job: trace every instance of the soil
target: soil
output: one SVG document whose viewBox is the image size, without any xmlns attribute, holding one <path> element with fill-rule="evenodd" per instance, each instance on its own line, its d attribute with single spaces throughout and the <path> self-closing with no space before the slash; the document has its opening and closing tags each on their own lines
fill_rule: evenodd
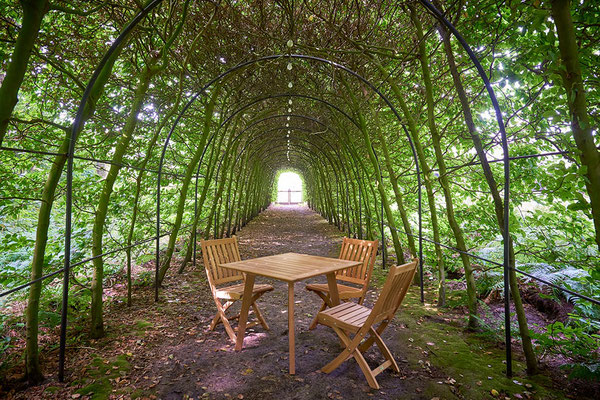
<svg viewBox="0 0 600 400">
<path fill-rule="evenodd" d="M 388 369 L 376 376 L 382 390 L 371 390 L 357 364 L 351 358 L 329 375 L 318 370 L 339 354 L 341 348 L 335 332 L 323 325 L 312 331 L 307 329 L 320 304 L 318 296 L 304 290 L 305 282 L 296 283 L 296 375 L 288 375 L 287 288 L 284 282 L 256 278 L 274 286 L 275 290 L 264 295 L 258 303 L 272 330 L 266 331 L 258 326 L 247 332 L 242 352 L 236 352 L 221 324 L 213 332 L 207 329 L 216 309 L 201 265 L 188 267 L 180 276 L 176 272 L 180 259 L 176 259 L 160 293 L 160 302 L 154 302 L 153 288 L 149 286 L 135 288 L 133 305 L 128 308 L 124 301 L 125 287 L 114 285 L 115 298 L 106 302 L 105 317 L 107 336 L 99 340 L 78 339 L 68 347 L 65 384 L 57 382 L 57 352 L 42 352 L 46 379 L 43 384 L 28 388 L 15 384 L 15 379 L 23 371 L 14 369 L 5 390 L 0 395 L 12 399 L 138 398 L 157 399 L 379 399 L 516 398 L 560 399 L 569 397 L 545 377 L 529 378 L 522 373 L 524 366 L 520 360 L 515 360 L 515 378 L 505 378 L 502 349 L 464 333 L 462 317 L 434 307 L 430 302 L 419 303 L 417 287 L 410 290 L 401 311 L 382 336 L 400 365 L 399 375 Z M 242 259 L 288 252 L 297 252 L 334 257 L 338 254 L 343 233 L 304 206 L 271 206 L 237 233 Z M 374 346 L 365 356 L 373 369 L 384 360 Z M 383 280 L 385 272 L 377 265 L 371 286 L 375 289 Z M 376 297 L 376 290 L 371 290 L 365 304 L 370 307 Z M 71 331 L 68 337 L 73 337 L 79 331 Z M 152 262 L 143 266 L 152 270 Z M 426 296 L 433 298 L 433 291 Z"/>
</svg>

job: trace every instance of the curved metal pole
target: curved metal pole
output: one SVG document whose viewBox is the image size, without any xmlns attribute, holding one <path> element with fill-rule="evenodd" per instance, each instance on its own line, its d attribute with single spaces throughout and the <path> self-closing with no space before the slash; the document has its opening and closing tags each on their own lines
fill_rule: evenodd
<svg viewBox="0 0 600 400">
<path fill-rule="evenodd" d="M 68 296 L 68 274 L 70 266 L 72 191 L 73 159 L 75 144 L 77 133 L 83 126 L 83 110 L 88 100 L 91 89 L 96 81 L 102 68 L 110 56 L 135 26 L 155 7 L 163 0 L 154 0 L 141 10 L 113 43 L 94 72 L 84 92 L 74 123 L 67 158 L 67 176 L 65 238 L 65 270 L 63 286 L 63 314 L 61 318 L 61 350 L 59 354 L 59 378 L 61 382 L 64 377 L 64 349 L 66 326 L 66 307 Z M 459 41 L 468 54 L 478 71 L 485 84 L 495 109 L 501 134 L 504 153 L 505 193 L 504 237 L 505 241 L 504 257 L 505 275 L 505 298 L 509 298 L 507 271 L 509 267 L 508 262 L 509 254 L 508 250 L 509 230 L 509 180 L 508 145 L 501 113 L 493 90 L 481 65 L 468 45 L 454 27 L 435 7 L 425 0 L 420 0 L 423 5 L 433 13 L 435 17 L 447 26 Z M 242 63 L 221 74 L 209 82 L 202 91 L 192 97 L 175 121 L 169 133 L 161 156 L 158 174 L 157 197 L 157 232 L 160 233 L 160 182 L 166 147 L 175 128 L 183 114 L 204 90 L 229 73 L 260 61 L 277 59 L 282 57 L 307 59 L 325 63 L 347 72 L 359 79 L 380 96 L 394 113 L 401 123 L 400 117 L 397 111 L 385 96 L 367 80 L 355 72 L 335 62 L 317 57 L 292 54 L 270 56 Z M 415 161 L 417 171 L 419 198 L 421 193 L 420 173 L 416 153 L 411 138 L 407 135 Z M 507 356 L 507 374 L 511 374 L 511 358 Z M 159 264 L 158 259 L 159 244 L 157 239 L 157 269 Z M 422 244 L 420 239 L 419 244 L 419 254 L 422 255 Z M 155 284 L 155 299 L 158 295 L 158 288 Z M 511 334 L 510 329 L 506 329 L 507 335 Z M 418 232 L 422 232 L 420 223 Z M 510 346 L 507 346 L 507 355 L 509 352 Z M 510 320 L 505 322 L 509 326 Z"/>
<path fill-rule="evenodd" d="M 490 81 L 483 67 L 467 42 L 453 25 L 445 17 L 436 7 L 426 0 L 420 0 L 421 4 L 432 13 L 435 18 L 446 26 L 452 33 L 467 53 L 470 59 L 476 68 L 481 79 L 482 79 L 494 108 L 501 138 L 503 153 L 505 187 L 504 188 L 504 229 L 502 233 L 504 238 L 504 255 L 503 265 L 505 308 L 504 306 L 505 322 L 505 332 L 507 372 L 508 377 L 512 377 L 512 357 L 510 323 L 510 286 L 509 281 L 510 259 L 510 231 L 509 227 L 510 219 L 509 203 L 510 199 L 510 174 L 509 149 L 505 127 L 500 107 Z"/>
<path fill-rule="evenodd" d="M 59 365 L 58 378 L 60 382 L 64 381 L 65 352 L 66 346 L 66 336 L 68 301 L 68 291 L 71 256 L 72 216 L 72 203 L 73 181 L 74 158 L 75 146 L 78 134 L 83 127 L 84 123 L 84 119 L 83 115 L 94 85 L 98 79 L 102 70 L 112 55 L 119 47 L 129 34 L 146 15 L 159 4 L 163 1 L 161 0 L 153 0 L 144 8 L 125 26 L 120 34 L 113 42 L 97 66 L 87 84 L 81 100 L 79 104 L 70 135 L 70 140 L 67 155 L 66 189 L 65 222 L 64 274 L 63 279 L 60 340 L 59 349 Z"/>
<path fill-rule="evenodd" d="M 315 61 L 326 64 L 341 70 L 353 76 L 362 82 L 379 96 L 393 112 L 400 124 L 402 124 L 402 120 L 398 112 L 390 100 L 374 85 L 366 78 L 354 71 L 340 64 L 330 60 L 314 56 L 298 54 L 280 54 L 261 57 L 256 59 L 243 62 L 225 71 L 209 81 L 202 89 L 192 96 L 175 119 L 166 139 L 162 150 L 158 169 L 157 192 L 157 213 L 156 230 L 160 233 L 160 195 L 162 170 L 167 147 L 174 131 L 183 115 L 189 108 L 210 86 L 224 77 L 236 71 L 259 62 L 264 61 L 280 59 L 299 59 Z M 416 149 L 409 134 L 407 135 L 414 161 L 417 174 L 418 186 L 418 190 L 421 191 L 421 176 Z M 155 285 L 155 301 L 158 301 L 158 272 L 160 257 L 159 250 L 160 252 L 159 240 L 156 241 L 156 262 Z"/>
</svg>

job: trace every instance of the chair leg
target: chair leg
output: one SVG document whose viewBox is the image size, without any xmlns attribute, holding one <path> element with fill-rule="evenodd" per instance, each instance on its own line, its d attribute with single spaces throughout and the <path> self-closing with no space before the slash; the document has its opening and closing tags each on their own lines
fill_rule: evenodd
<svg viewBox="0 0 600 400">
<path fill-rule="evenodd" d="M 235 344 L 237 340 L 237 336 L 228 320 L 222 312 L 220 316 L 221 317 L 221 321 L 223 324 L 228 335 Z"/>
<path fill-rule="evenodd" d="M 218 323 L 222 321 L 221 320 L 219 313 L 216 313 L 209 327 L 209 331 L 213 331 Z"/>
<path fill-rule="evenodd" d="M 329 373 L 336 369 L 340 365 L 350 357 L 352 356 L 352 351 L 349 347 L 350 343 L 351 343 L 350 339 L 347 334 L 340 329 L 336 327 L 332 327 L 339 337 L 345 347 L 345 349 L 335 358 L 327 364 L 321 369 L 322 372 Z"/>
<path fill-rule="evenodd" d="M 360 351 L 364 353 L 367 350 L 373 345 L 375 340 L 373 336 L 369 336 L 359 347 Z M 379 335 L 382 333 L 390 322 L 390 320 L 383 320 L 377 328 L 376 331 Z"/>
<path fill-rule="evenodd" d="M 309 326 L 309 330 L 311 330 L 315 329 L 318 323 L 318 313 L 325 310 L 327 307 L 327 305 L 325 301 L 323 301 L 321 306 L 319 310 L 313 319 L 310 325 Z"/>
<path fill-rule="evenodd" d="M 218 312 L 217 312 L 214 317 L 209 327 L 209 331 L 213 331 L 218 324 L 220 321 L 221 323 L 221 318 Z M 226 312 L 228 309 L 234 303 L 233 301 L 229 301 L 223 305 L 223 312 Z"/>
<path fill-rule="evenodd" d="M 373 373 L 362 354 L 358 349 L 355 349 L 352 355 L 361 369 L 370 387 L 374 389 L 381 389 Z"/>
<path fill-rule="evenodd" d="M 215 296 L 214 300 L 217 307 L 217 314 L 218 318 L 215 317 L 216 320 L 222 322 L 227 333 L 231 340 L 235 343 L 237 339 L 237 337 L 233 329 L 226 316 L 225 312 L 233 303 L 233 301 L 228 301 L 225 305 L 221 304 L 219 300 Z"/>
<path fill-rule="evenodd" d="M 371 328 L 369 333 L 371 334 L 384 357 L 388 361 L 390 361 L 393 370 L 398 373 L 400 372 L 399 368 L 391 352 L 375 329 Z"/>
<path fill-rule="evenodd" d="M 376 380 L 374 375 L 363 356 L 358 347 L 351 348 L 356 345 L 357 341 L 350 339 L 346 333 L 337 327 L 333 327 L 334 331 L 336 332 L 346 348 L 333 360 L 321 369 L 324 373 L 329 373 L 336 369 L 341 364 L 351 357 L 354 357 L 357 363 L 361 369 L 370 387 L 376 389 L 380 388 Z"/>
</svg>

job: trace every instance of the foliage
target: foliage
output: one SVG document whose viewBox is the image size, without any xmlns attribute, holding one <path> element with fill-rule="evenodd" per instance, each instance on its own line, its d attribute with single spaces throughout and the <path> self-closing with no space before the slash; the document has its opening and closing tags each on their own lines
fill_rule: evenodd
<svg viewBox="0 0 600 400">
<path fill-rule="evenodd" d="M 86 109 L 86 123 L 76 139 L 74 156 L 71 263 L 82 263 L 72 269 L 71 317 L 85 319 L 92 298 L 88 289 L 124 281 L 128 258 L 138 264 L 155 260 L 157 170 L 161 168 L 159 249 L 166 274 L 173 250 L 181 250 L 185 265 L 191 256 L 194 223 L 205 238 L 232 235 L 271 202 L 279 174 L 290 169 L 303 177 L 303 198 L 330 222 L 349 234 L 372 239 L 381 235 L 381 221 L 398 228 L 395 251 L 413 252 L 406 231 L 418 232 L 416 165 L 408 138 L 418 147 L 422 181 L 423 237 L 454 248 L 464 239 L 464 250 L 499 263 L 503 260 L 502 239 L 493 194 L 504 194 L 503 152 L 495 114 L 471 61 L 453 38 L 445 52 L 438 23 L 421 8 L 411 12 L 412 2 L 336 2 L 325 0 L 294 2 L 198 2 L 181 0 L 162 3 L 127 36 L 115 62 L 103 70 Z M 555 20 L 551 16 L 550 3 L 486 0 L 478 2 L 438 2 L 482 63 L 498 99 L 506 125 L 510 162 L 510 227 L 518 269 L 594 298 L 600 293 L 600 265 L 587 168 L 572 133 L 573 124 Z M 139 10 L 129 2 L 92 0 L 54 8 L 44 16 L 28 62 L 2 146 L 26 151 L 0 150 L 0 292 L 27 283 L 35 273 L 47 274 L 64 266 L 65 199 L 64 148 L 85 86 L 112 41 Z M 571 9 L 593 140 L 598 147 L 600 28 L 594 19 L 600 12 L 599 2 L 584 2 Z M 0 78 L 10 68 L 23 20 L 22 1 L 0 3 Z M 454 249 L 441 249 L 424 242 L 425 271 L 439 283 L 442 298 L 445 273 L 468 274 L 468 264 Z M 56 326 L 60 291 L 57 279 L 42 283 L 39 309 L 40 324 Z M 489 263 L 472 258 L 479 298 L 502 289 L 502 274 Z M 552 298 L 573 302 L 579 319 L 599 320 L 599 308 L 555 290 Z M 294 53 L 326 58 L 359 74 L 386 96 L 386 102 L 363 81 L 330 64 L 286 56 Z M 475 129 L 471 131 L 450 66 L 449 53 L 454 57 Z M 274 54 L 285 56 L 243 66 L 207 88 L 205 84 L 235 65 Z M 153 283 L 153 272 L 146 271 L 132 279 L 137 286 Z M 2 300 L 3 304 L 26 300 L 26 290 Z M 93 272 L 89 257 L 107 252 Z M 476 149 L 491 162 L 485 173 Z M 32 267 L 35 254 L 40 255 L 39 271 Z M 571 317 L 566 327 L 585 323 Z M 433 85 L 423 84 L 427 72 Z M 114 183 L 106 182 L 112 168 Z M 423 25 L 423 32 L 417 31 L 415 21 Z M 418 60 L 428 58 L 426 69 Z"/>
<path fill-rule="evenodd" d="M 562 366 L 570 371 L 569 377 L 596 380 L 600 380 L 600 371 L 597 370 L 600 363 L 599 359 L 600 339 L 600 322 L 595 322 L 582 320 L 579 316 L 572 315 L 567 325 L 557 321 L 547 326 L 545 333 L 533 333 L 537 344 L 543 356 L 550 354 L 560 354 L 566 358 L 575 361 Z"/>
</svg>

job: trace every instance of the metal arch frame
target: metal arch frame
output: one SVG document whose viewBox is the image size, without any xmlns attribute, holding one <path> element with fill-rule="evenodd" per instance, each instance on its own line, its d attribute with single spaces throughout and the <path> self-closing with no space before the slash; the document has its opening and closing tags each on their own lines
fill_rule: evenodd
<svg viewBox="0 0 600 400">
<path fill-rule="evenodd" d="M 286 93 L 270 95 L 257 98 L 233 111 L 220 125 L 218 129 L 212 134 L 207 143 L 199 162 L 196 174 L 195 183 L 195 198 L 194 209 L 195 213 L 194 218 L 197 219 L 197 202 L 198 180 L 203 159 L 206 149 L 223 126 L 227 124 L 240 112 L 247 109 L 252 106 L 266 100 L 273 99 L 293 97 L 313 100 L 321 103 L 339 112 L 354 125 L 360 129 L 360 125 L 347 113 L 339 107 L 328 101 L 317 97 L 302 94 Z M 382 212 L 382 223 L 381 228 L 382 244 L 385 243 L 385 238 L 383 218 L 383 211 Z M 262 120 L 254 122 L 247 128 L 240 132 L 234 141 L 244 132 L 251 127 L 262 121 Z M 372 146 L 380 171 L 381 167 L 377 153 Z M 421 301 L 424 301 L 422 278 L 420 287 L 421 293 Z M 357 169 L 355 173 L 359 182 L 361 179 L 357 166 L 352 166 Z M 386 256 L 385 249 L 382 245 L 384 265 Z M 356 163 L 353 152 L 349 151 L 352 160 Z M 410 137 L 405 126 L 401 123 L 407 136 Z M 194 266 L 196 258 L 195 253 L 196 245 L 194 242 Z M 362 204 L 359 204 L 359 214 L 362 213 Z M 350 146 L 350 144 L 343 140 L 344 146 Z M 357 185 L 360 193 L 362 190 L 361 185 Z M 340 134 L 332 130 L 337 136 L 341 138 Z M 346 197 L 349 202 L 349 194 L 347 190 Z M 321 125 L 326 127 L 331 130 L 329 126 L 321 123 Z M 421 260 L 421 272 L 423 269 L 423 263 Z M 360 231 L 362 237 L 362 224 Z M 359 215 L 359 221 L 363 218 Z M 359 192 L 359 199 L 362 197 Z M 380 206 L 383 208 L 383 202 Z M 319 123 L 320 121 L 312 120 Z M 383 180 L 383 176 L 379 177 Z M 196 239 L 196 232 L 194 238 Z M 421 214 L 419 209 L 419 215 Z"/>
<path fill-rule="evenodd" d="M 334 67 L 347 73 L 356 78 L 363 83 L 379 96 L 393 112 L 400 124 L 402 124 L 402 120 L 399 113 L 389 99 L 375 86 L 368 80 L 356 72 L 336 62 L 323 58 L 314 56 L 298 54 L 274 55 L 266 56 L 240 63 L 225 71 L 210 80 L 197 92 L 189 99 L 174 121 L 165 141 L 162 150 L 158 169 L 157 190 L 156 195 L 157 203 L 156 212 L 157 210 L 156 230 L 160 233 L 160 199 L 161 177 L 166 151 L 172 135 L 180 120 L 194 102 L 200 97 L 206 93 L 206 90 L 214 84 L 230 74 L 246 67 L 262 61 L 275 60 L 285 58 L 306 60 L 319 62 Z M 415 169 L 417 174 L 418 194 L 419 255 L 421 283 L 423 280 L 423 260 L 422 237 L 422 214 L 421 173 L 415 147 L 410 135 L 406 135 L 409 143 L 415 164 Z M 160 241 L 157 239 L 155 254 L 156 263 L 155 272 L 155 301 L 158 301 L 158 279 L 160 260 Z M 423 301 L 423 290 L 421 290 L 421 300 Z M 384 231 L 382 228 L 382 235 Z"/>
<path fill-rule="evenodd" d="M 160 4 L 163 0 L 152 0 L 148 5 L 139 12 L 123 30 L 113 42 L 94 71 L 85 89 L 78 107 L 71 131 L 70 140 L 67 155 L 66 193 L 65 218 L 65 238 L 64 261 L 63 289 L 62 298 L 61 323 L 59 354 L 59 367 L 58 378 L 60 382 L 64 382 L 64 372 L 66 341 L 69 275 L 71 263 L 72 209 L 73 177 L 75 145 L 78 133 L 83 129 L 84 124 L 83 117 L 84 111 L 94 85 L 99 77 L 102 70 L 112 55 L 129 34 L 146 15 L 153 9 Z"/>
<path fill-rule="evenodd" d="M 420 0 L 420 2 L 437 20 L 448 28 L 469 56 L 485 86 L 494 108 L 501 138 L 503 154 L 504 180 L 505 184 L 504 191 L 504 229 L 502 233 L 504 239 L 503 264 L 504 292 L 505 302 L 504 306 L 506 354 L 507 369 L 506 373 L 508 377 L 512 377 L 512 356 L 510 322 L 510 289 L 509 280 L 510 258 L 509 244 L 511 239 L 510 236 L 510 212 L 509 208 L 510 196 L 510 173 L 509 148 L 505 126 L 500 106 L 496 97 L 495 92 L 487 75 L 477 57 L 469 45 L 460 33 L 444 15 L 443 13 L 427 0 Z"/>
<path fill-rule="evenodd" d="M 79 105 L 71 133 L 69 148 L 67 155 L 67 172 L 65 218 L 65 251 L 60 343 L 59 356 L 59 380 L 64 381 L 64 356 L 66 340 L 67 313 L 71 242 L 72 228 L 71 224 L 74 154 L 77 133 L 84 127 L 83 112 L 90 95 L 93 86 L 97 80 L 103 67 L 110 57 L 138 23 L 163 0 L 153 0 L 145 8 L 140 11 L 113 42 L 94 71 L 87 85 Z M 507 359 L 507 375 L 512 376 L 512 365 L 510 345 L 509 292 L 508 280 L 510 227 L 509 222 L 509 202 L 510 176 L 509 151 L 505 128 L 500 108 L 491 84 L 480 63 L 470 47 L 458 31 L 444 16 L 438 9 L 426 0 L 420 0 L 421 4 L 432 13 L 435 18 L 449 28 L 471 59 L 484 83 L 495 110 L 501 136 L 503 149 L 505 189 L 504 198 L 504 264 L 505 308 L 505 316 Z M 367 80 L 355 72 L 335 62 L 316 57 L 289 54 L 269 56 L 243 63 L 221 74 L 209 82 L 202 91 L 193 96 L 176 119 L 168 135 L 160 160 L 158 175 L 157 208 L 157 231 L 160 232 L 160 183 L 166 147 L 171 136 L 182 115 L 202 92 L 224 76 L 245 66 L 261 61 L 286 57 L 291 58 L 300 58 L 319 61 L 337 68 L 349 73 L 365 83 L 369 88 L 377 93 L 388 105 L 401 123 L 401 118 L 394 106 L 380 91 Z M 421 182 L 419 166 L 412 140 L 408 137 L 416 164 L 419 195 L 419 211 L 421 211 Z M 419 248 L 420 258 L 422 263 L 422 227 L 421 212 L 419 212 Z M 157 259 L 159 250 L 159 240 L 157 240 Z"/>
</svg>

